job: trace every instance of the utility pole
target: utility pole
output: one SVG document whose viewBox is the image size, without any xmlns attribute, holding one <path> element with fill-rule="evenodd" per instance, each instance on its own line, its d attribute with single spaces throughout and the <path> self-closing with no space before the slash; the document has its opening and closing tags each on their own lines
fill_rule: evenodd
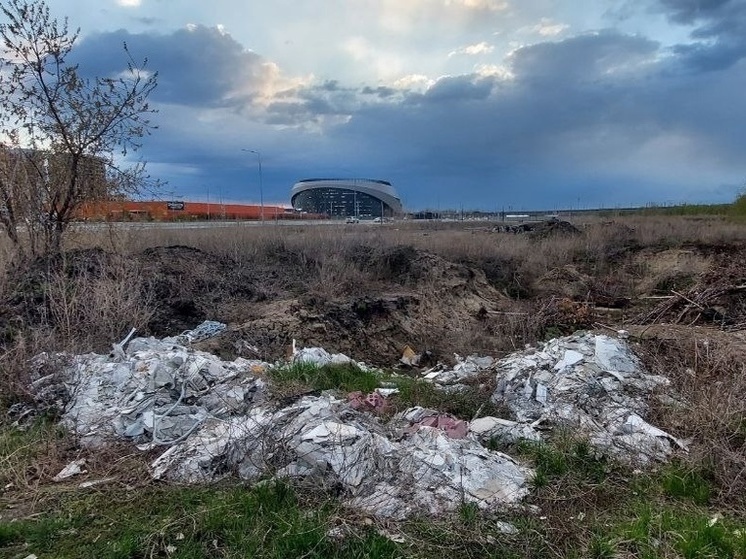
<svg viewBox="0 0 746 559">
<path fill-rule="evenodd" d="M 243 148 L 242 151 L 248 152 L 256 154 L 258 163 L 259 184 L 260 202 L 260 217 L 262 224 L 264 221 L 264 215 L 263 192 L 263 183 L 262 168 L 261 153 L 257 150 Z"/>
</svg>

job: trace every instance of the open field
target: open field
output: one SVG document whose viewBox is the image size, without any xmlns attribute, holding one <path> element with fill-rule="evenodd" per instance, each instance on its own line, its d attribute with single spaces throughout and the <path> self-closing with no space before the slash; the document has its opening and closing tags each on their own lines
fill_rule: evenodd
<svg viewBox="0 0 746 559">
<path fill-rule="evenodd" d="M 140 335 L 172 336 L 210 319 L 229 324 L 226 332 L 197 346 L 225 358 L 284 359 L 294 339 L 301 346 L 319 346 L 391 370 L 407 345 L 435 362 L 453 363 L 454 353 L 500 357 L 530 344 L 582 330 L 629 332 L 632 346 L 651 372 L 669 378 L 676 399 L 650 398 L 655 424 L 692 444 L 671 462 L 636 468 L 598 455 L 571 433 L 558 429 L 549 443 L 512 445 L 508 450 L 538 471 L 525 507 L 485 512 L 465 503 L 453 514 L 435 520 L 423 516 L 400 522 L 381 522 L 346 509 L 327 490 L 272 483 L 253 488 L 230 482 L 207 487 L 174 486 L 149 480 L 148 464 L 154 455 L 122 444 L 98 453 L 81 449 L 74 437 L 43 416 L 21 432 L 3 418 L 0 427 L 0 557 L 92 557 L 746 557 L 746 271 L 746 225 L 719 217 L 677 216 L 632 216 L 610 220 L 588 217 L 573 223 L 577 230 L 548 230 L 515 234 L 496 231 L 490 222 L 303 225 L 202 228 L 83 228 L 71 234 L 63 257 L 16 264 L 9 246 L 0 246 L 7 272 L 0 280 L 0 371 L 2 411 L 28 398 L 29 358 L 41 351 L 106 352 L 134 326 Z M 483 378 L 460 397 L 446 397 L 412 378 L 401 392 L 397 406 L 421 405 L 441 409 L 467 421 L 487 412 L 495 378 Z M 269 380 L 290 395 L 329 389 L 368 390 L 376 378 L 330 369 L 317 374 L 293 370 Z M 85 456 L 90 477 L 113 480 L 85 491 L 74 482 L 53 483 L 51 479 L 68 461 Z M 517 535 L 500 531 L 504 520 L 518 528 Z"/>
</svg>

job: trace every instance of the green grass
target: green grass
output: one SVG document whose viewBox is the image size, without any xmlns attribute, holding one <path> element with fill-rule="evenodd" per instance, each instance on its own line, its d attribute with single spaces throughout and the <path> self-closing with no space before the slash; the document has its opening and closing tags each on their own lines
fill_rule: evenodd
<svg viewBox="0 0 746 559">
<path fill-rule="evenodd" d="M 684 500 L 688 500 L 699 505 L 706 505 L 709 503 L 712 490 L 711 485 L 704 472 L 698 471 L 677 463 L 672 463 L 661 472 L 661 484 L 666 494 L 672 497 Z"/>
<path fill-rule="evenodd" d="M 501 415 L 503 411 L 490 401 L 493 390 L 489 387 L 484 388 L 471 384 L 458 391 L 446 391 L 438 388 L 432 383 L 417 379 L 401 376 L 390 379 L 400 391 L 396 398 L 400 408 L 419 406 L 435 409 L 451 414 L 462 419 L 471 420 L 478 412 L 480 416 Z"/>
<path fill-rule="evenodd" d="M 626 551 L 636 557 L 655 559 L 675 556 L 690 559 L 703 558 L 742 559 L 746 557 L 746 524 L 728 519 L 717 519 L 705 509 L 695 507 L 675 506 L 670 503 L 656 503 L 640 499 L 635 503 L 626 520 L 622 520 L 611 528 L 615 535 L 607 541 L 616 540 L 617 547 Z"/>
<path fill-rule="evenodd" d="M 337 390 L 343 393 L 358 391 L 369 393 L 382 385 L 395 386 L 400 392 L 391 400 L 396 410 L 417 406 L 436 409 L 463 419 L 471 420 L 479 411 L 479 416 L 499 415 L 500 411 L 490 400 L 492 393 L 491 387 L 481 388 L 471 385 L 457 392 L 445 391 L 436 387 L 433 383 L 402 375 L 395 375 L 380 371 L 363 371 L 353 364 L 318 366 L 306 363 L 299 363 L 284 367 L 273 368 L 268 371 L 268 376 L 278 393 L 293 395 L 326 390 Z"/>
<path fill-rule="evenodd" d="M 176 487 L 154 486 L 145 491 L 112 491 L 62 495 L 48 512 L 34 518 L 10 523 L 0 522 L 0 555 L 25 557 L 28 553 L 61 559 L 86 557 L 105 559 L 164 557 L 187 559 L 207 557 L 241 558 L 245 557 L 268 558 L 304 557 L 312 558 L 363 557 L 387 558 L 400 556 L 399 545 L 364 527 L 358 528 L 356 536 L 339 541 L 327 536 L 327 531 L 334 525 L 337 509 L 330 501 L 303 500 L 294 489 L 282 483 L 268 483 L 251 488 L 236 485 L 231 487 Z"/>
<path fill-rule="evenodd" d="M 525 441 L 520 442 L 517 446 L 517 453 L 532 463 L 535 469 L 535 474 L 533 481 L 534 487 L 544 487 L 550 485 L 559 478 L 571 478 L 580 483 L 590 483 L 595 484 L 603 482 L 610 473 L 613 466 L 607 459 L 596 455 L 587 440 L 560 433 L 554 439 L 552 443 Z"/>
<path fill-rule="evenodd" d="M 269 370 L 268 375 L 274 386 L 281 392 L 291 392 L 318 391 L 336 389 L 344 392 L 361 391 L 365 393 L 371 392 L 381 385 L 382 376 L 376 372 L 362 370 L 354 364 L 330 365 L 319 367 L 308 363 L 302 362 L 285 367 L 277 367 Z"/>
<path fill-rule="evenodd" d="M 343 509 L 338 498 L 320 488 L 310 490 L 270 481 L 251 487 L 239 482 L 183 487 L 147 481 L 134 488 L 117 483 L 86 490 L 78 489 L 76 483 L 17 487 L 0 496 L 0 557 L 105 558 L 272 558 L 297 557 L 320 558 L 426 558 L 439 559 L 497 557 L 503 558 L 586 557 L 605 559 L 614 557 L 746 559 L 746 511 L 720 510 L 710 503 L 714 489 L 706 473 L 677 462 L 640 472 L 597 456 L 586 441 L 559 432 L 547 443 L 518 443 L 510 452 L 536 468 L 537 480 L 526 504 L 537 508 L 484 511 L 471 503 L 463 503 L 452 513 L 436 519 L 423 516 L 399 522 L 369 522 L 363 514 Z M 55 454 L 54 446 L 69 443 L 63 431 L 42 420 L 25 432 L 0 425 L 0 461 L 12 471 L 22 472 Z M 510 522 L 519 532 L 515 534 L 502 533 L 501 522 Z M 9 520 L 7 504 L 22 512 L 17 520 Z M 397 535 L 396 542 L 378 532 Z"/>
</svg>

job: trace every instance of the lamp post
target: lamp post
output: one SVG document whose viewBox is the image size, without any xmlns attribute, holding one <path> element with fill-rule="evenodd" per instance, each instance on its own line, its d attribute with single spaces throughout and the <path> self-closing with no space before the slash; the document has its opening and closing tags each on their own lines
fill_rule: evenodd
<svg viewBox="0 0 746 559">
<path fill-rule="evenodd" d="M 260 216 L 261 222 L 264 222 L 264 215 L 263 192 L 263 186 L 262 167 L 261 154 L 259 151 L 250 149 L 243 148 L 242 151 L 256 154 L 258 163 L 259 181 L 260 205 Z"/>
</svg>

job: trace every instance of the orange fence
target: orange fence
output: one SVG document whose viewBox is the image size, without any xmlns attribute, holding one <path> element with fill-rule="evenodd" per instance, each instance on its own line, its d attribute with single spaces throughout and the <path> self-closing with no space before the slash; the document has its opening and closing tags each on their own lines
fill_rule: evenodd
<svg viewBox="0 0 746 559">
<path fill-rule="evenodd" d="M 296 219 L 321 219 L 324 215 L 301 213 L 286 207 L 271 205 L 258 205 L 226 204 L 182 201 L 112 201 L 84 205 L 79 212 L 79 218 L 88 221 L 169 221 L 226 220 L 259 220 L 263 217 L 266 221 Z"/>
</svg>

